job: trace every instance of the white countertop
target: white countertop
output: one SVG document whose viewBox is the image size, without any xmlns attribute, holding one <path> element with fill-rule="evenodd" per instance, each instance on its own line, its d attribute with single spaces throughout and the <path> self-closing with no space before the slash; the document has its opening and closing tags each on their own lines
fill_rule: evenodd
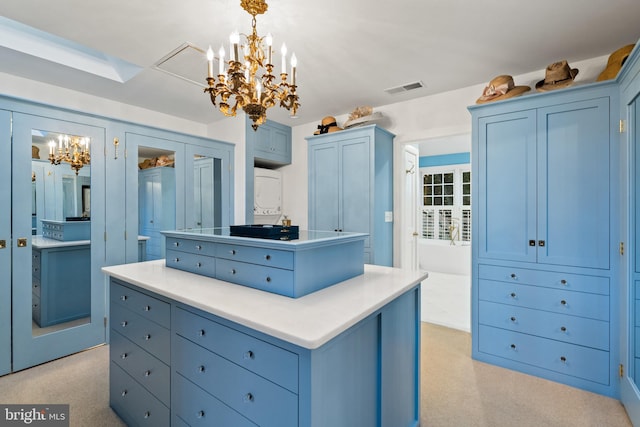
<svg viewBox="0 0 640 427">
<path fill-rule="evenodd" d="M 152 261 L 107 267 L 101 269 L 107 274 L 145 289 L 248 327 L 305 348 L 316 349 L 415 286 L 429 276 L 425 271 L 393 268 L 366 264 L 364 274 L 299 298 L 291 298 L 166 267 L 165 260 Z"/>
</svg>

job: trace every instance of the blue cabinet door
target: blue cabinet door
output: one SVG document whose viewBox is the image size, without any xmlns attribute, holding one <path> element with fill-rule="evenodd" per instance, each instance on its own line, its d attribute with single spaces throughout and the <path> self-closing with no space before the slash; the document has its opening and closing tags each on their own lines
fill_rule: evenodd
<svg viewBox="0 0 640 427">
<path fill-rule="evenodd" d="M 340 225 L 338 217 L 339 203 L 338 146 L 333 144 L 322 144 L 309 146 L 309 170 L 314 172 L 309 177 L 309 229 L 323 231 L 337 231 Z"/>
<path fill-rule="evenodd" d="M 372 158 L 370 138 L 367 136 L 342 141 L 339 145 L 339 155 L 338 164 L 340 169 L 339 178 L 340 195 L 339 220 L 340 228 L 345 231 L 354 232 L 371 233 L 373 220 L 372 198 L 373 184 L 371 168 Z M 370 249 L 370 239 L 366 238 L 364 246 L 366 251 Z"/>
<path fill-rule="evenodd" d="M 536 192 L 535 167 L 536 163 L 535 137 L 536 133 L 536 113 L 533 109 L 518 112 L 480 118 L 478 124 L 478 169 L 475 173 L 478 197 L 473 199 L 476 206 L 475 213 L 478 217 L 478 256 L 482 258 L 536 262 L 536 246 L 530 246 L 529 241 L 536 239 L 536 221 L 535 214 Z"/>
<path fill-rule="evenodd" d="M 0 376 L 11 371 L 11 221 L 11 203 L 6 203 L 11 197 L 11 187 L 7 183 L 11 183 L 11 167 L 0 167 L 0 182 L 4 183 L 0 188 L 0 198 L 3 202 L 0 206 Z M 11 119 L 10 112 L 2 110 L 0 114 L 0 159 L 11 159 Z M 8 166 L 5 160 L 4 166 Z"/>
<path fill-rule="evenodd" d="M 609 256 L 610 234 L 610 188 L 609 97 L 558 105 L 538 110 L 538 173 L 538 200 L 537 205 L 538 233 L 537 259 L 539 263 L 579 267 L 608 269 L 610 264 Z"/>
</svg>

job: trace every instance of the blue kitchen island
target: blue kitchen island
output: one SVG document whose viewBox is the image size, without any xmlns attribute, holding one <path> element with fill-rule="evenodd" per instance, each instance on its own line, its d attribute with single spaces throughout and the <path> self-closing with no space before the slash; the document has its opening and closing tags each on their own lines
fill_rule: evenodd
<svg viewBox="0 0 640 427">
<path fill-rule="evenodd" d="M 162 260 L 102 268 L 110 277 L 111 326 L 110 401 L 112 407 L 129 425 L 178 426 L 370 427 L 375 426 L 409 427 L 419 425 L 420 284 L 428 275 L 424 272 L 365 264 L 363 273 L 303 296 L 294 298 L 168 267 Z M 328 270 L 329 265 L 318 264 L 315 268 Z"/>
</svg>

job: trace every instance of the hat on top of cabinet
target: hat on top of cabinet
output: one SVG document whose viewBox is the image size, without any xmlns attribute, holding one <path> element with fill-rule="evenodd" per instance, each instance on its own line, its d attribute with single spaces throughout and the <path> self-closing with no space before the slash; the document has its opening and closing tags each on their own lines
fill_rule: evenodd
<svg viewBox="0 0 640 427">
<path fill-rule="evenodd" d="M 516 86 L 514 83 L 513 77 L 509 75 L 500 75 L 491 80 L 484 90 L 482 96 L 477 99 L 475 103 L 480 104 L 505 99 L 518 96 L 531 89 L 529 86 Z"/>
<path fill-rule="evenodd" d="M 609 80 L 615 78 L 628 57 L 633 49 L 635 45 L 634 44 L 630 44 L 614 51 L 609 57 L 607 64 L 604 70 L 600 74 L 597 79 L 597 81 Z"/>
<path fill-rule="evenodd" d="M 318 125 L 318 130 L 314 132 L 314 135 L 336 132 L 344 129 L 338 127 L 336 121 L 335 117 L 331 116 L 327 116 L 322 119 L 321 124 L 322 125 Z"/>
<path fill-rule="evenodd" d="M 547 67 L 545 71 L 545 78 L 537 83 L 535 84 L 536 90 L 543 92 L 563 88 L 573 84 L 575 77 L 578 73 L 578 68 L 571 68 L 568 64 L 566 60 L 562 60 L 549 65 Z"/>
</svg>

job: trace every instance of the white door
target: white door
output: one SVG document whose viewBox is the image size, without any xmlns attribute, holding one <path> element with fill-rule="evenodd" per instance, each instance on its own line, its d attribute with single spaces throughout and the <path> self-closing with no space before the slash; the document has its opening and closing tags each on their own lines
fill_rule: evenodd
<svg viewBox="0 0 640 427">
<path fill-rule="evenodd" d="M 401 210 L 402 214 L 401 227 L 401 236 L 400 241 L 401 249 L 400 266 L 406 268 L 417 269 L 419 265 L 418 258 L 419 214 L 419 198 L 420 194 L 419 177 L 419 152 L 417 148 L 406 144 L 403 148 L 403 187 L 401 193 Z"/>
</svg>

